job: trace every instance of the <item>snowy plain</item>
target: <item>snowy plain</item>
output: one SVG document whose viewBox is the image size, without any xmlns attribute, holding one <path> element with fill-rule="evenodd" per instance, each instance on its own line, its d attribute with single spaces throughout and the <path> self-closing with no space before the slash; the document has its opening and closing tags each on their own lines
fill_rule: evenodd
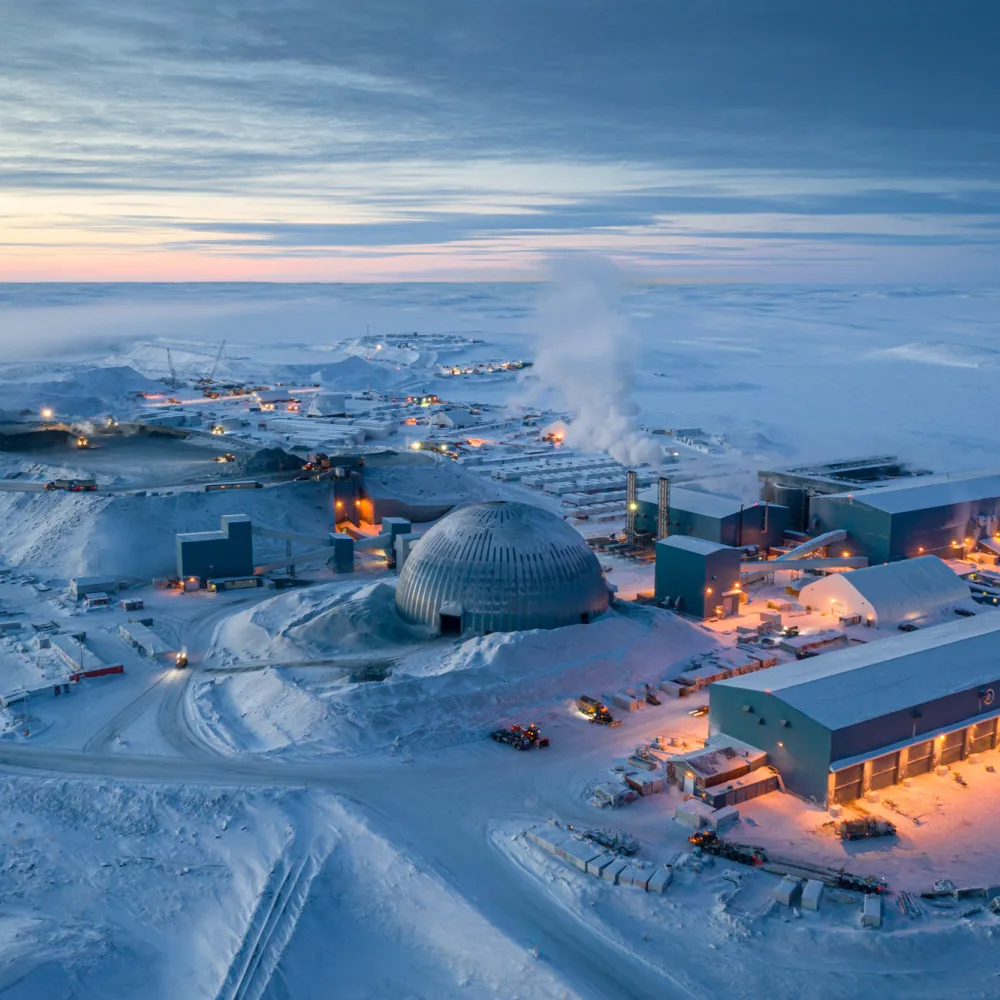
<svg viewBox="0 0 1000 1000">
<path fill-rule="evenodd" d="M 0 825 L 10 846 L 0 873 L 3 996 L 353 998 L 722 996 L 995 996 L 995 924 L 988 914 L 932 913 L 917 923 L 890 912 L 880 934 L 860 931 L 853 906 L 796 919 L 768 909 L 766 889 L 733 900 L 717 866 L 662 900 L 598 882 L 534 851 L 518 834 L 545 819 L 630 828 L 653 862 L 684 846 L 684 832 L 669 820 L 678 795 L 667 792 L 610 818 L 588 805 L 589 791 L 618 755 L 664 731 L 697 744 L 705 723 L 665 707 L 605 732 L 586 725 L 571 707 L 577 693 L 657 680 L 717 642 L 711 632 L 654 609 L 627 607 L 590 626 L 456 641 L 432 640 L 394 617 L 390 577 L 363 566 L 356 577 L 280 594 L 171 597 L 146 589 L 147 607 L 166 637 L 194 651 L 189 676 L 132 657 L 120 682 L 4 714 Z M 581 319 L 581 297 L 529 285 L 291 286 L 6 286 L 0 286 L 0 381 L 8 419 L 47 404 L 80 421 L 109 412 L 126 391 L 161 385 L 168 346 L 182 378 L 204 372 L 226 339 L 224 372 L 234 377 L 433 392 L 456 401 L 568 408 L 598 450 L 611 407 L 629 435 L 648 427 L 698 426 L 726 436 L 743 454 L 712 484 L 751 499 L 761 466 L 885 453 L 940 472 L 995 465 L 994 433 L 986 412 L 999 365 L 1000 292 L 992 289 L 677 285 L 630 287 Z M 0 550 L 5 608 L 92 631 L 97 648 L 111 648 L 120 612 L 81 618 L 62 592 L 70 576 L 100 572 L 147 579 L 170 568 L 174 531 L 213 528 L 229 500 L 183 490 L 146 497 L 122 494 L 81 497 L 0 491 Z M 992 843 L 992 773 L 968 765 L 969 788 L 930 783 L 899 793 L 899 807 L 921 818 L 890 857 L 844 858 L 891 875 L 896 885 L 916 890 L 935 876 L 1000 878 Z M 839 860 L 841 848 L 821 827 L 827 816 L 772 796 L 749 808 L 739 837 Z M 327 525 L 305 482 L 246 497 L 247 512 L 279 528 L 318 533 Z M 519 721 L 534 712 L 554 741 L 546 754 L 511 754 L 481 738 L 494 723 Z M 375 334 L 456 335 L 457 343 L 372 361 L 356 345 L 368 324 Z M 499 357 L 539 358 L 549 361 L 514 378 L 441 379 L 439 365 Z M 36 479 L 57 473 L 9 453 L 0 472 Z M 383 683 L 354 683 L 352 673 L 388 664 L 392 672 Z M 139 459 L 120 485 L 134 487 L 151 471 Z M 486 499 L 484 483 L 467 481 L 467 500 Z M 20 664 L 17 639 L 5 639 L 4 658 Z"/>
</svg>

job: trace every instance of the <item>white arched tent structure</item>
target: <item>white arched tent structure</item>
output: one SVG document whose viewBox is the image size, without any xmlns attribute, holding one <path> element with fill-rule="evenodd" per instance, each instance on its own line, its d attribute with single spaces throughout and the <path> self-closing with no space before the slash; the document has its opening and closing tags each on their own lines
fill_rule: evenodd
<svg viewBox="0 0 1000 1000">
<path fill-rule="evenodd" d="M 896 625 L 906 622 L 931 624 L 952 617 L 956 606 L 970 610 L 983 610 L 972 601 L 969 587 L 950 567 L 935 555 L 925 556 L 826 576 L 801 588 L 798 600 L 805 607 L 831 612 L 839 616 L 860 615 L 862 619 L 877 625 Z"/>
</svg>

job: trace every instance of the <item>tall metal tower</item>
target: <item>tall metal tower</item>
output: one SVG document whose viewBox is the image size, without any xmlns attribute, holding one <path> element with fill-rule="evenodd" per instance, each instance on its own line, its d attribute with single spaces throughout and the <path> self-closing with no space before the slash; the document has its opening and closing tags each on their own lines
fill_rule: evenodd
<svg viewBox="0 0 1000 1000">
<path fill-rule="evenodd" d="M 670 483 L 668 478 L 661 476 L 658 481 L 657 520 L 657 530 L 656 535 L 657 539 L 669 537 L 669 517 Z"/>
<path fill-rule="evenodd" d="M 638 508 L 637 489 L 637 473 L 630 469 L 627 473 L 626 486 L 626 523 L 625 540 L 627 544 L 634 544 L 636 531 L 636 516 Z"/>
</svg>

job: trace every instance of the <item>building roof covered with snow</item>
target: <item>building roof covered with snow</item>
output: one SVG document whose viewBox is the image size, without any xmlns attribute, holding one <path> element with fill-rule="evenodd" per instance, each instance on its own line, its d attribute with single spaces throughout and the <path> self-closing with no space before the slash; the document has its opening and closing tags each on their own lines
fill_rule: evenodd
<svg viewBox="0 0 1000 1000">
<path fill-rule="evenodd" d="M 692 536 L 670 535 L 657 543 L 703 555 L 710 555 L 718 551 L 731 549 L 731 547 Z"/>
<path fill-rule="evenodd" d="M 443 617 L 460 618 L 460 630 L 505 632 L 580 624 L 606 611 L 610 595 L 597 559 L 581 535 L 554 514 L 527 504 L 501 501 L 478 504 L 453 511 L 426 533 L 403 567 L 396 592 L 396 606 L 403 619 L 445 629 Z"/>
<path fill-rule="evenodd" d="M 1000 674 L 1000 613 L 984 608 L 976 616 L 848 648 L 717 682 L 721 686 L 767 692 L 833 730 L 916 706 L 987 683 L 995 682 Z"/>
<path fill-rule="evenodd" d="M 1000 497 L 1000 472 L 995 471 L 987 472 L 979 471 L 961 474 L 914 477 L 913 479 L 894 482 L 890 485 L 847 493 L 831 495 L 830 499 L 860 503 L 893 514 L 927 509 Z"/>
<path fill-rule="evenodd" d="M 945 563 L 938 556 L 926 555 L 920 557 L 827 576 L 803 587 L 799 595 L 800 604 L 843 615 L 859 614 L 866 619 L 871 618 L 880 625 L 942 618 L 942 614 L 951 614 L 956 606 L 969 608 L 972 603 L 968 585 Z"/>
</svg>

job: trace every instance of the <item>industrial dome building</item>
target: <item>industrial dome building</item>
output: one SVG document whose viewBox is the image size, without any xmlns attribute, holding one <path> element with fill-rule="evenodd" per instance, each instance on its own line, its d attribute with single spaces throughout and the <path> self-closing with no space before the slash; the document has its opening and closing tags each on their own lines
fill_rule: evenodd
<svg viewBox="0 0 1000 1000">
<path fill-rule="evenodd" d="M 424 536 L 403 565 L 396 593 L 396 606 L 403 619 L 435 627 L 443 633 L 517 631 L 585 623 L 608 609 L 610 594 L 597 559 L 583 538 L 557 516 L 534 506 L 513 502 L 489 502 L 458 509 L 446 516 Z"/>
</svg>

